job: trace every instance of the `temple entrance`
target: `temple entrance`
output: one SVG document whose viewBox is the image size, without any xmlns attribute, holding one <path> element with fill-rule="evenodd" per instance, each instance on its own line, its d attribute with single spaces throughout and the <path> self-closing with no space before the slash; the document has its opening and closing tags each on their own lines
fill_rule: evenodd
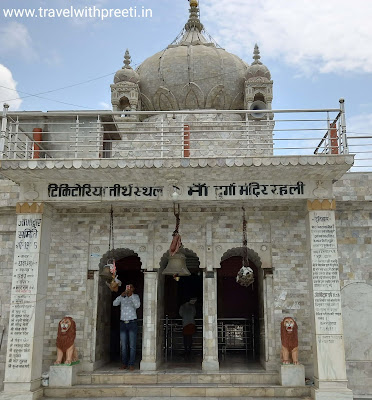
<svg viewBox="0 0 372 400">
<path fill-rule="evenodd" d="M 259 359 L 259 335 L 260 331 L 259 326 L 259 292 L 260 282 L 259 269 L 253 261 L 249 258 L 249 266 L 253 271 L 254 277 L 254 281 L 249 287 L 243 286 L 237 282 L 237 275 L 242 266 L 243 259 L 239 249 L 230 255 L 226 254 L 217 273 L 217 290 L 218 294 L 217 299 L 218 331 L 219 357 L 221 361 L 243 360 L 254 361 Z"/>
<path fill-rule="evenodd" d="M 171 276 L 161 274 L 166 266 L 168 259 L 168 254 L 164 255 L 161 263 L 162 267 L 159 273 L 163 284 L 163 320 L 164 324 L 163 339 L 163 355 L 165 363 L 182 363 L 186 362 L 191 363 L 196 362 L 201 364 L 202 358 L 203 330 L 203 276 L 202 271 L 199 267 L 199 260 L 195 253 L 185 248 L 186 265 L 191 274 L 190 276 L 180 277 L 178 281 Z M 185 354 L 182 319 L 179 313 L 180 307 L 192 298 L 196 299 L 195 307 L 196 313 L 195 317 L 196 327 L 196 331 L 192 336 L 192 345 L 190 354 L 185 360 Z"/>
<path fill-rule="evenodd" d="M 111 315 L 110 348 L 110 361 L 120 362 L 120 306 L 114 307 L 112 303 L 125 289 L 125 285 L 129 284 L 133 284 L 135 288 L 135 293 L 139 295 L 141 301 L 141 305 L 137 312 L 138 327 L 136 360 L 137 364 L 141 360 L 142 348 L 142 332 L 143 310 L 143 299 L 144 279 L 144 275 L 141 269 L 141 263 L 140 259 L 136 254 L 119 259 L 116 263 L 118 278 L 122 283 L 122 285 L 117 292 L 111 292 Z"/>
</svg>

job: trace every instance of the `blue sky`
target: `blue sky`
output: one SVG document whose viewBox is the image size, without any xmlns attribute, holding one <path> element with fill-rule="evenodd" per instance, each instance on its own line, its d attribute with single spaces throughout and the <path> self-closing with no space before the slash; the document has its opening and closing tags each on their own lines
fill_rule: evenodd
<svg viewBox="0 0 372 400">
<path fill-rule="evenodd" d="M 12 110 L 103 109 L 110 105 L 110 84 L 116 71 L 121 68 L 125 49 L 129 48 L 134 66 L 171 43 L 181 30 L 188 17 L 189 0 L 1 0 L 0 19 L 0 101 L 22 98 L 11 102 Z M 372 2 L 363 0 L 264 0 L 260 2 L 249 0 L 200 0 L 201 19 L 209 33 L 226 50 L 236 54 L 246 61 L 251 63 L 254 44 L 259 43 L 263 63 L 269 67 L 274 81 L 274 97 L 273 108 L 337 108 L 339 97 L 345 97 L 349 131 L 368 133 L 372 132 L 372 29 L 369 24 L 372 13 Z M 152 10 L 152 18 L 108 18 L 104 20 L 84 18 L 4 18 L 3 10 L 15 8 L 71 8 L 78 9 L 87 6 L 102 8 L 115 8 L 144 7 Z M 47 91 L 53 92 L 39 95 L 50 100 L 34 97 L 22 97 Z M 74 87 L 56 91 L 52 90 L 76 84 Z"/>
</svg>

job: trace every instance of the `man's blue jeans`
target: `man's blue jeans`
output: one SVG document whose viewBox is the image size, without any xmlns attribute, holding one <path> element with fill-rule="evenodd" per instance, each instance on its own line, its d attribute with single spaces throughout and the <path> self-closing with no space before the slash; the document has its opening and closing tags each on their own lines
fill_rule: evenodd
<svg viewBox="0 0 372 400">
<path fill-rule="evenodd" d="M 133 366 L 135 361 L 136 351 L 136 346 L 137 332 L 138 328 L 136 319 L 127 323 L 121 320 L 120 323 L 120 330 L 121 352 L 121 360 L 124 365 L 129 366 Z M 129 355 L 129 361 L 127 360 Z"/>
</svg>

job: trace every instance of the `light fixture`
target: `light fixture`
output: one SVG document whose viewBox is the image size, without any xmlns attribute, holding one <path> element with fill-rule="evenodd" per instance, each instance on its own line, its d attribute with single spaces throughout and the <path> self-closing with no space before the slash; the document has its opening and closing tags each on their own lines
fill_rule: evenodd
<svg viewBox="0 0 372 400">
<path fill-rule="evenodd" d="M 178 212 L 176 212 L 176 206 L 174 203 L 174 214 L 176 218 L 176 226 L 174 231 L 172 235 L 173 237 L 170 247 L 169 251 L 169 255 L 168 264 L 161 274 L 168 275 L 172 275 L 177 282 L 181 276 L 187 276 L 191 275 L 190 271 L 186 268 L 186 257 L 184 253 L 182 244 L 181 237 L 178 232 L 180 223 L 180 207 L 178 204 Z"/>
<path fill-rule="evenodd" d="M 236 277 L 236 282 L 243 286 L 247 287 L 253 284 L 254 280 L 254 274 L 252 269 L 249 265 L 248 253 L 247 240 L 247 229 L 246 231 L 247 222 L 245 216 L 245 209 L 246 208 L 242 207 L 243 213 L 243 249 L 242 266 L 238 273 Z"/>
<path fill-rule="evenodd" d="M 105 280 L 105 284 L 109 287 L 111 291 L 117 292 L 119 287 L 122 283 L 118 278 L 116 271 L 115 259 L 113 258 L 114 254 L 114 232 L 113 227 L 114 229 L 113 212 L 113 208 L 111 205 L 110 218 L 109 244 L 107 264 L 103 268 L 99 275 L 101 278 Z M 111 248 L 112 245 L 112 250 Z"/>
</svg>

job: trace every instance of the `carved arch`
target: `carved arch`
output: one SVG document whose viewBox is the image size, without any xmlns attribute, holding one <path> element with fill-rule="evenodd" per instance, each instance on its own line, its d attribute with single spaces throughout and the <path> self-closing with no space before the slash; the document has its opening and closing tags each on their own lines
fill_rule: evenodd
<svg viewBox="0 0 372 400">
<path fill-rule="evenodd" d="M 195 83 L 194 82 L 190 82 L 189 84 L 184 86 L 182 91 L 185 95 L 183 102 L 183 109 L 203 109 L 204 107 L 205 101 L 205 97 L 203 92 L 199 86 Z"/>
<path fill-rule="evenodd" d="M 156 92 L 153 99 L 154 101 L 154 106 L 155 110 L 162 111 L 167 111 L 178 110 L 179 108 L 176 98 L 170 90 L 166 88 L 161 86 Z"/>
<path fill-rule="evenodd" d="M 99 269 L 101 272 L 103 268 L 107 263 L 110 259 L 112 259 L 118 260 L 131 256 L 135 256 L 139 257 L 138 253 L 130 249 L 126 248 L 118 248 L 120 249 L 116 249 L 108 251 L 104 254 L 100 260 L 99 265 Z"/>
<path fill-rule="evenodd" d="M 231 257 L 238 256 L 243 257 L 244 253 L 244 247 L 236 247 L 238 248 L 233 248 L 228 250 L 223 254 L 221 258 L 221 262 Z M 259 256 L 255 251 L 249 248 L 248 249 L 248 259 L 252 261 L 257 268 L 260 268 L 262 264 L 261 258 Z"/>
<path fill-rule="evenodd" d="M 142 93 L 141 94 L 141 109 L 144 111 L 150 111 L 154 110 L 154 109 L 153 105 L 151 101 L 147 96 Z"/>
<path fill-rule="evenodd" d="M 226 94 L 224 85 L 220 84 L 212 88 L 209 93 L 206 100 L 206 108 L 213 109 L 228 109 L 230 108 L 231 100 L 227 94 Z"/>
<path fill-rule="evenodd" d="M 241 109 L 241 108 L 244 103 L 244 99 L 243 92 L 238 92 L 234 98 L 231 104 L 231 105 L 230 109 L 234 110 L 238 110 Z"/>
</svg>

